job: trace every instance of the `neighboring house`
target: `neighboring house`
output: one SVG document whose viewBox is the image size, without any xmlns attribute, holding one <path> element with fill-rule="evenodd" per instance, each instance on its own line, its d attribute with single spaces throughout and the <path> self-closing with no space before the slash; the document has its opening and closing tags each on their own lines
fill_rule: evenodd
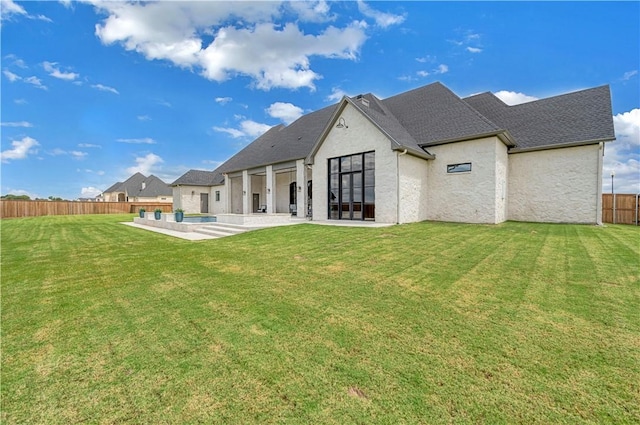
<svg viewBox="0 0 640 425">
<path fill-rule="evenodd" d="M 171 187 L 154 175 L 147 177 L 138 172 L 123 182 L 117 182 L 103 192 L 102 196 L 98 197 L 101 201 L 110 202 L 165 202 L 169 203 L 173 202 L 173 191 Z"/>
<path fill-rule="evenodd" d="M 316 220 L 371 220 L 384 223 L 403 223 L 427 220 L 479 223 L 499 223 L 507 220 L 548 222 L 601 223 L 601 188 L 604 142 L 615 140 L 609 87 L 603 86 L 509 107 L 490 92 L 462 99 L 438 82 L 381 100 L 371 94 L 343 98 L 339 103 L 303 116 L 288 126 L 280 125 L 273 127 L 214 171 L 191 170 L 173 183 L 174 207 L 191 212 L 207 212 L 215 214 L 293 213 Z"/>
</svg>

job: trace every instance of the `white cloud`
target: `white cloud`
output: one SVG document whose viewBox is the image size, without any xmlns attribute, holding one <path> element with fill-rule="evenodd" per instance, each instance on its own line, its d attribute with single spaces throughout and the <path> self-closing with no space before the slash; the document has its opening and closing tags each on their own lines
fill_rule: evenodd
<svg viewBox="0 0 640 425">
<path fill-rule="evenodd" d="M 417 75 L 421 77 L 426 77 L 430 75 L 430 73 L 426 71 L 419 71 L 418 70 Z"/>
<path fill-rule="evenodd" d="M 624 138 L 629 138 L 636 147 L 640 147 L 640 109 L 636 108 L 628 112 L 618 114 L 613 117 L 615 130 L 617 135 Z"/>
<path fill-rule="evenodd" d="M 82 187 L 80 197 L 85 198 L 94 198 L 101 194 L 103 192 L 99 189 L 91 186 L 87 187 Z"/>
<path fill-rule="evenodd" d="M 5 61 L 12 61 L 12 65 L 14 65 L 18 67 L 23 69 L 27 69 L 28 67 L 23 59 L 19 58 L 17 55 L 13 54 L 6 54 L 8 55 L 4 56 Z"/>
<path fill-rule="evenodd" d="M 444 64 L 440 64 L 437 68 L 437 69 L 432 72 L 435 74 L 443 74 L 448 72 L 449 70 L 448 66 Z"/>
<path fill-rule="evenodd" d="M 39 144 L 35 139 L 28 137 L 24 137 L 22 140 L 12 141 L 13 148 L 8 150 L 2 151 L 0 154 L 0 161 L 6 163 L 12 160 L 25 159 L 29 154 L 33 154 L 37 153 L 37 149 L 35 149 Z"/>
<path fill-rule="evenodd" d="M 9 127 L 22 127 L 27 128 L 32 127 L 34 126 L 30 123 L 25 121 L 21 121 L 19 122 L 4 122 L 0 123 L 0 126 Z"/>
<path fill-rule="evenodd" d="M 214 127 L 213 128 L 214 131 L 226 133 L 230 135 L 234 138 L 240 138 L 246 136 L 245 133 L 240 130 L 234 128 L 222 127 L 216 127 L 218 126 Z"/>
<path fill-rule="evenodd" d="M 402 15 L 396 15 L 382 12 L 375 10 L 371 8 L 361 0 L 358 0 L 358 8 L 361 13 L 366 17 L 374 19 L 377 25 L 383 28 L 386 28 L 392 25 L 396 25 L 401 23 L 405 21 L 406 16 Z M 394 4 L 392 3 L 386 3 L 389 4 Z"/>
<path fill-rule="evenodd" d="M 232 101 L 232 98 L 230 97 L 219 97 L 215 98 L 215 100 L 216 102 L 222 105 L 226 105 L 228 103 Z"/>
<path fill-rule="evenodd" d="M 150 121 L 151 119 L 152 118 L 148 115 L 138 115 L 137 118 L 140 121 Z"/>
<path fill-rule="evenodd" d="M 133 166 L 126 169 L 127 173 L 132 174 L 139 172 L 145 175 L 151 174 L 158 164 L 160 164 L 164 162 L 161 157 L 152 153 L 150 153 L 143 157 L 136 157 L 135 159 L 136 165 Z"/>
<path fill-rule="evenodd" d="M 482 51 L 482 49 L 481 48 L 473 47 L 468 46 L 467 48 L 466 46 L 466 50 L 471 53 L 481 53 Z"/>
<path fill-rule="evenodd" d="M 333 89 L 332 87 L 332 93 L 326 97 L 326 101 L 336 102 L 340 101 L 344 96 L 351 96 L 348 94 L 343 90 L 339 88 L 334 87 Z"/>
<path fill-rule="evenodd" d="M 21 80 L 22 78 L 16 74 L 11 72 L 10 71 L 5 69 L 4 71 L 3 69 L 3 73 L 10 82 L 13 82 Z"/>
<path fill-rule="evenodd" d="M 117 139 L 117 142 L 123 143 L 134 144 L 156 144 L 156 142 L 154 139 L 150 138 L 146 137 L 148 138 L 123 138 Z"/>
<path fill-rule="evenodd" d="M 502 90 L 493 94 L 505 103 L 512 106 L 532 101 L 538 100 L 538 97 L 531 96 L 518 92 L 509 91 Z"/>
<path fill-rule="evenodd" d="M 235 72 L 252 77 L 256 87 L 265 90 L 275 87 L 295 89 L 302 87 L 315 88 L 314 81 L 322 77 L 311 69 L 309 57 L 315 55 L 333 58 L 355 59 L 360 46 L 366 38 L 361 27 L 355 23 L 342 30 L 332 27 L 327 28 L 324 32 L 316 36 L 303 34 L 296 24 L 287 24 L 280 30 L 270 23 L 257 25 L 251 29 L 238 29 L 230 26 L 219 30 L 216 38 L 200 55 L 203 68 L 202 75 L 211 80 L 224 81 Z"/>
<path fill-rule="evenodd" d="M 304 112 L 303 109 L 290 103 L 276 102 L 269 106 L 266 111 L 270 116 L 281 120 L 288 125 L 303 115 Z"/>
<path fill-rule="evenodd" d="M 24 78 L 24 82 L 28 83 L 34 86 L 39 89 L 48 90 L 48 88 L 42 84 L 41 80 L 35 76 L 31 76 L 31 77 Z"/>
<path fill-rule="evenodd" d="M 104 175 L 105 173 L 105 172 L 101 170 L 95 171 L 91 169 L 87 169 L 81 170 L 83 169 L 77 169 L 77 172 L 82 172 L 96 174 L 100 176 Z"/>
<path fill-rule="evenodd" d="M 95 5 L 109 16 L 96 26 L 96 34 L 104 44 L 120 43 L 126 50 L 136 51 L 149 60 L 168 60 L 177 66 L 196 70 L 207 79 L 221 81 L 240 75 L 250 77 L 254 82 L 255 87 L 266 90 L 275 87 L 295 89 L 302 87 L 315 88 L 314 82 L 322 77 L 311 68 L 310 58 L 314 56 L 336 59 L 356 60 L 360 48 L 366 39 L 364 22 L 353 22 L 342 28 L 328 26 L 315 34 L 303 33 L 296 23 L 273 23 L 278 18 L 284 16 L 284 10 L 299 12 L 304 9 L 306 15 L 297 18 L 320 20 L 319 16 L 329 17 L 326 2 L 317 2 L 306 5 L 283 6 L 276 2 L 175 2 L 141 3 L 100 2 Z M 208 44 L 198 34 L 213 36 L 213 41 Z"/>
<path fill-rule="evenodd" d="M 68 81 L 72 81 L 79 77 L 79 74 L 71 72 L 65 72 L 61 71 L 58 67 L 56 67 L 57 63 L 53 63 L 44 61 L 42 65 L 46 72 L 48 72 L 50 76 Z"/>
<path fill-rule="evenodd" d="M 638 74 L 638 70 L 633 70 L 631 71 L 625 72 L 622 78 L 622 80 L 626 81 L 630 79 L 634 76 Z"/>
<path fill-rule="evenodd" d="M 18 15 L 31 19 L 41 20 L 49 22 L 53 22 L 51 19 L 43 15 L 32 15 L 28 14 L 26 10 L 22 6 L 17 4 L 11 0 L 2 0 L 0 6 L 0 20 L 10 20 L 13 16 Z"/>
<path fill-rule="evenodd" d="M 436 62 L 436 58 L 435 56 L 427 55 L 423 57 L 421 57 L 415 58 L 416 61 L 420 63 L 434 63 Z"/>
<path fill-rule="evenodd" d="M 94 84 L 96 85 L 91 85 L 91 87 L 96 89 L 102 91 L 110 92 L 115 94 L 119 94 L 119 92 L 114 88 L 100 84 Z"/>
<path fill-rule="evenodd" d="M 257 138 L 270 129 L 272 126 L 266 124 L 258 123 L 254 121 L 250 120 L 245 120 L 240 123 L 240 128 L 218 127 L 212 127 L 216 131 L 226 133 L 230 135 L 234 138 L 251 137 Z"/>
<path fill-rule="evenodd" d="M 73 159 L 80 160 L 84 159 L 88 154 L 88 153 L 80 151 L 67 151 L 60 148 L 56 148 L 49 152 L 48 153 L 49 155 L 54 156 L 68 155 L 72 157 Z"/>
<path fill-rule="evenodd" d="M 254 121 L 250 120 L 246 120 L 241 123 L 241 128 L 244 133 L 249 136 L 254 137 L 259 137 L 271 128 L 273 127 L 266 124 L 258 123 Z"/>
<path fill-rule="evenodd" d="M 13 102 L 18 105 L 24 105 L 28 104 L 27 100 L 22 98 L 21 98 L 13 100 L 15 101 Z"/>
<path fill-rule="evenodd" d="M 616 139 L 614 142 L 605 144 L 605 153 L 603 161 L 603 192 L 610 192 L 611 188 L 611 171 L 615 172 L 614 184 L 616 193 L 628 193 L 633 194 L 640 193 L 640 109 L 637 108 L 630 111 L 618 114 L 613 117 Z"/>
<path fill-rule="evenodd" d="M 88 154 L 88 153 L 80 151 L 69 151 L 69 155 L 73 158 L 77 160 L 81 160 L 85 158 Z"/>
<path fill-rule="evenodd" d="M 80 143 L 79 142 L 78 147 L 83 148 L 102 148 L 102 146 L 100 145 L 85 143 Z"/>
<path fill-rule="evenodd" d="M 324 22 L 336 20 L 335 16 L 330 14 L 330 8 L 327 2 L 323 0 L 319 1 L 294 1 L 282 4 L 292 10 L 298 17 L 299 21 L 312 22 Z"/>
<path fill-rule="evenodd" d="M 1 13 L 0 15 L 0 19 L 3 20 L 9 19 L 12 15 L 27 15 L 26 10 L 21 6 L 15 3 L 11 0 L 2 0 L 0 4 L 0 9 Z"/>
</svg>

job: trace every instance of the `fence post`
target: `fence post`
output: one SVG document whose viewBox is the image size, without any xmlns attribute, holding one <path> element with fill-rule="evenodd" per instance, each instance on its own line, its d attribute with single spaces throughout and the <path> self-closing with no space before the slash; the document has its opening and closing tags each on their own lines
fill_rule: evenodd
<svg viewBox="0 0 640 425">
<path fill-rule="evenodd" d="M 638 226 L 638 210 L 639 206 L 640 194 L 636 194 L 635 199 L 635 225 Z"/>
<path fill-rule="evenodd" d="M 615 192 L 612 196 L 612 223 L 615 224 L 616 224 L 616 196 Z"/>
</svg>

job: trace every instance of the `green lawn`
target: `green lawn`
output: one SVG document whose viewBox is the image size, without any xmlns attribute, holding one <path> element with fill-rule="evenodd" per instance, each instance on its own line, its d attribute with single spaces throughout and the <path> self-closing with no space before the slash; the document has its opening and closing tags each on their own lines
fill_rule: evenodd
<svg viewBox="0 0 640 425">
<path fill-rule="evenodd" d="M 261 230 L 219 240 L 190 242 L 118 224 L 134 215 L 27 218 L 1 221 L 1 334 L 2 340 L 1 423 L 146 423 L 293 423 L 306 424 L 523 423 L 640 423 L 640 229 L 632 226 L 589 226 L 510 223 L 495 226 L 423 223 L 382 228 L 353 228 L 301 225 Z"/>
</svg>

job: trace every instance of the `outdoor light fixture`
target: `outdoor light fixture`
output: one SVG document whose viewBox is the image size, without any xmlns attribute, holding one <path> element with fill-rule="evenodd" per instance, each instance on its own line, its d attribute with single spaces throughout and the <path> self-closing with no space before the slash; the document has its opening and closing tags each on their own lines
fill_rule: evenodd
<svg viewBox="0 0 640 425">
<path fill-rule="evenodd" d="M 243 195 L 246 195 L 246 191 L 244 189 L 243 191 Z"/>
<path fill-rule="evenodd" d="M 267 188 L 267 193 L 270 193 L 271 192 L 270 188 Z"/>
<path fill-rule="evenodd" d="M 336 128 L 348 128 L 344 119 L 345 118 L 340 117 L 336 126 Z"/>
</svg>

